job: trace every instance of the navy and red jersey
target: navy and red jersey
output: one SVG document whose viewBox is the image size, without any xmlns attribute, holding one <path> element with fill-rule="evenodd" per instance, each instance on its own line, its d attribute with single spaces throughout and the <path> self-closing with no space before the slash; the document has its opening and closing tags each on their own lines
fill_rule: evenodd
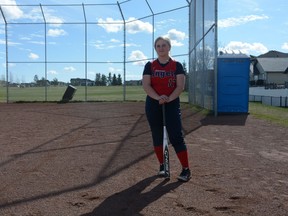
<svg viewBox="0 0 288 216">
<path fill-rule="evenodd" d="M 170 58 L 170 60 L 165 64 L 161 64 L 158 59 L 146 63 L 143 73 L 143 75 L 151 75 L 151 87 L 156 91 L 158 95 L 166 95 L 168 96 L 175 90 L 176 86 L 176 75 L 181 74 L 185 74 L 185 72 L 181 63 Z"/>
</svg>

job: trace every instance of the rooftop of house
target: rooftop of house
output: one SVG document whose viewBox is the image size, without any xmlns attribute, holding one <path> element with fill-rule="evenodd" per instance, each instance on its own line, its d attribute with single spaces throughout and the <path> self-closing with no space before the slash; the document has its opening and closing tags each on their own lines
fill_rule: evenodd
<svg viewBox="0 0 288 216">
<path fill-rule="evenodd" d="M 253 56 L 251 59 L 254 63 L 255 64 L 256 63 L 261 66 L 264 71 L 269 72 L 282 72 L 287 73 L 288 71 L 288 53 L 284 53 L 277 51 L 273 50 L 261 55 L 260 55 L 257 57 Z"/>
<path fill-rule="evenodd" d="M 264 54 L 258 56 L 257 58 L 279 58 L 277 57 L 282 58 L 286 58 L 284 57 L 288 58 L 288 53 L 283 53 L 278 51 L 272 50 Z"/>
<path fill-rule="evenodd" d="M 266 58 L 257 58 L 258 64 L 260 64 L 264 71 L 269 72 L 287 72 L 288 70 L 288 58 L 281 57 L 277 58 L 272 58 L 270 57 Z"/>
</svg>

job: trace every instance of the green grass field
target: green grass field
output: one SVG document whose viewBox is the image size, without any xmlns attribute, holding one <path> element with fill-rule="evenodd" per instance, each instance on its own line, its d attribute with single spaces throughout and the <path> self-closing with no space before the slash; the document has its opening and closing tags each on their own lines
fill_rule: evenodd
<svg viewBox="0 0 288 216">
<path fill-rule="evenodd" d="M 250 102 L 249 105 L 249 110 L 250 114 L 256 117 L 256 118 L 266 120 L 273 123 L 286 127 L 288 127 L 288 108 L 280 107 L 275 107 L 261 104 L 261 103 Z"/>
<path fill-rule="evenodd" d="M 87 89 L 83 86 L 78 86 L 73 98 L 72 101 L 125 101 L 123 100 L 130 101 L 145 101 L 146 94 L 141 86 L 126 86 L 125 92 L 126 92 L 124 99 L 124 87 L 122 86 L 95 86 L 87 87 Z M 41 102 L 45 101 L 49 102 L 60 101 L 67 87 L 55 87 L 51 86 L 46 88 L 44 87 L 25 87 L 27 88 L 10 87 L 8 90 L 8 96 L 9 94 L 8 102 Z M 0 87 L 0 102 L 7 102 L 7 89 L 3 87 Z M 181 102 L 188 102 L 188 92 L 183 92 L 181 96 Z"/>
</svg>

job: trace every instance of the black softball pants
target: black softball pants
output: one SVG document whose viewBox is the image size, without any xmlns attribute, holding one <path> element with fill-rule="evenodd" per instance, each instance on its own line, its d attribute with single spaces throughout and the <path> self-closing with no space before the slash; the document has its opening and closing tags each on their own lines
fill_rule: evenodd
<svg viewBox="0 0 288 216">
<path fill-rule="evenodd" d="M 187 150 L 182 131 L 181 115 L 180 104 L 180 99 L 178 98 L 166 104 L 165 103 L 166 121 L 166 127 L 168 134 L 169 140 L 174 148 L 176 153 Z M 162 105 L 160 105 L 158 100 L 153 99 L 147 95 L 146 99 L 145 110 L 152 134 L 153 144 L 155 146 L 159 146 L 163 145 L 163 124 Z"/>
</svg>

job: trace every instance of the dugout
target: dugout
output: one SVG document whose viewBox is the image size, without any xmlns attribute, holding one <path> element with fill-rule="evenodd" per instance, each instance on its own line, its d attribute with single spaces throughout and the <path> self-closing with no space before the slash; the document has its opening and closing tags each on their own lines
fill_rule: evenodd
<svg viewBox="0 0 288 216">
<path fill-rule="evenodd" d="M 218 113 L 248 113 L 249 99 L 249 79 L 250 63 L 250 59 L 247 55 L 241 54 L 223 54 L 218 56 L 217 61 L 217 93 L 218 91 L 217 100 L 217 109 Z"/>
</svg>

